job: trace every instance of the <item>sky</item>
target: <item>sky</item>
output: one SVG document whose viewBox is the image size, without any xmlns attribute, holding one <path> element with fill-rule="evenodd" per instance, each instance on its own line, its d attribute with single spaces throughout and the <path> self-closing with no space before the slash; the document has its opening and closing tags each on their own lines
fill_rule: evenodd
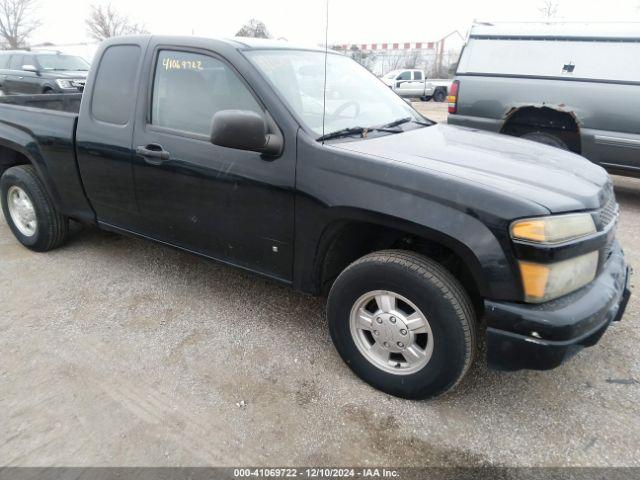
<svg viewBox="0 0 640 480">
<path fill-rule="evenodd" d="M 399 2 L 384 0 L 329 0 L 329 42 L 337 44 L 348 43 L 407 42 L 438 40 L 456 29 L 464 35 L 474 20 L 489 21 L 538 21 L 544 19 L 539 10 L 545 0 L 456 0 L 450 1 L 406 0 Z M 256 18 L 264 22 L 274 37 L 283 37 L 292 42 L 313 45 L 323 43 L 325 32 L 326 0 L 239 0 L 232 2 L 217 0 L 181 0 L 175 3 L 161 0 L 111 0 L 112 6 L 136 22 L 143 23 L 151 33 L 224 37 L 232 36 L 249 18 Z M 40 0 L 36 12 L 43 24 L 31 37 L 31 44 L 46 42 L 61 44 L 86 42 L 90 40 L 86 32 L 85 21 L 92 3 L 103 4 L 108 2 L 101 0 L 90 1 L 68 0 L 62 4 L 57 0 Z M 591 0 L 560 0 L 556 20 L 577 21 L 640 21 L 640 0 L 610 0 L 606 2 Z"/>
</svg>

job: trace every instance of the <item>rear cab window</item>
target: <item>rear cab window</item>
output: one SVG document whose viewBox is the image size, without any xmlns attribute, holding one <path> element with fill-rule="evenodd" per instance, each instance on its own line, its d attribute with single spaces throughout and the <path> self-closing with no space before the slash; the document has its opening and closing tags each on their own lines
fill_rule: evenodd
<svg viewBox="0 0 640 480">
<path fill-rule="evenodd" d="M 7 69 L 9 63 L 10 55 L 11 54 L 4 54 L 0 53 L 0 69 Z"/>
<path fill-rule="evenodd" d="M 23 54 L 15 54 L 11 56 L 9 63 L 9 69 L 14 70 L 20 70 L 22 69 L 22 65 L 24 65 L 22 62 L 23 58 Z"/>
<path fill-rule="evenodd" d="M 116 45 L 108 48 L 104 53 L 99 64 L 93 92 L 91 107 L 92 117 L 96 120 L 115 125 L 127 125 L 132 117 L 137 95 L 137 86 L 136 79 L 142 51 L 138 45 Z"/>
</svg>

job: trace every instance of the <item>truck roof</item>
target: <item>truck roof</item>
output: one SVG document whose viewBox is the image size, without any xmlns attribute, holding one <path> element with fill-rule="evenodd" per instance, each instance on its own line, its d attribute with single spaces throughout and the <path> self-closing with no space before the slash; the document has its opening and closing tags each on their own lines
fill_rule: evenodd
<svg viewBox="0 0 640 480">
<path fill-rule="evenodd" d="M 470 38 L 528 38 L 551 39 L 570 38 L 613 40 L 617 39 L 640 40 L 640 22 L 475 22 L 469 34 Z"/>
<path fill-rule="evenodd" d="M 213 41 L 225 43 L 231 47 L 244 50 L 251 49 L 282 49 L 311 50 L 325 52 L 324 48 L 313 46 L 293 43 L 283 40 L 242 37 L 234 37 L 230 38 L 224 37 L 173 36 L 165 35 L 134 35 L 128 36 L 114 37 L 111 41 L 114 43 L 126 43 L 128 38 L 153 38 L 161 41 L 169 45 L 174 44 L 178 45 L 183 44 L 189 44 L 195 41 L 202 42 Z M 329 48 L 329 53 L 339 53 Z"/>
</svg>

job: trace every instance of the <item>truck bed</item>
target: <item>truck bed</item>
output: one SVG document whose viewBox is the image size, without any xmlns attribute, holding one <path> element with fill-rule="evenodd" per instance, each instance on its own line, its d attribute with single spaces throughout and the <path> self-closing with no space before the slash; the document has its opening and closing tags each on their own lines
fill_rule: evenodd
<svg viewBox="0 0 640 480">
<path fill-rule="evenodd" d="M 81 94 L 6 96 L 0 97 L 0 167 L 16 164 L 16 152 L 24 157 L 29 159 L 43 179 L 49 193 L 61 212 L 73 218 L 90 219 L 93 215 L 84 193 L 78 170 L 75 146 L 75 137 Z"/>
<path fill-rule="evenodd" d="M 38 108 L 78 114 L 79 111 L 82 94 L 40 94 L 38 95 L 24 95 L 0 96 L 0 103 L 26 107 Z"/>
</svg>

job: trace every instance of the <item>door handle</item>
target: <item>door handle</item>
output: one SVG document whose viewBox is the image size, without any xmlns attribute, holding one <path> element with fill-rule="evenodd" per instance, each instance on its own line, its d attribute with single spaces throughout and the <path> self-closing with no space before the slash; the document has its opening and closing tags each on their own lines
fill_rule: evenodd
<svg viewBox="0 0 640 480">
<path fill-rule="evenodd" d="M 146 162 L 155 165 L 160 165 L 161 163 L 170 159 L 170 153 L 164 149 L 161 145 L 155 144 L 151 144 L 144 146 L 138 146 L 136 149 L 136 154 L 144 158 Z"/>
</svg>

